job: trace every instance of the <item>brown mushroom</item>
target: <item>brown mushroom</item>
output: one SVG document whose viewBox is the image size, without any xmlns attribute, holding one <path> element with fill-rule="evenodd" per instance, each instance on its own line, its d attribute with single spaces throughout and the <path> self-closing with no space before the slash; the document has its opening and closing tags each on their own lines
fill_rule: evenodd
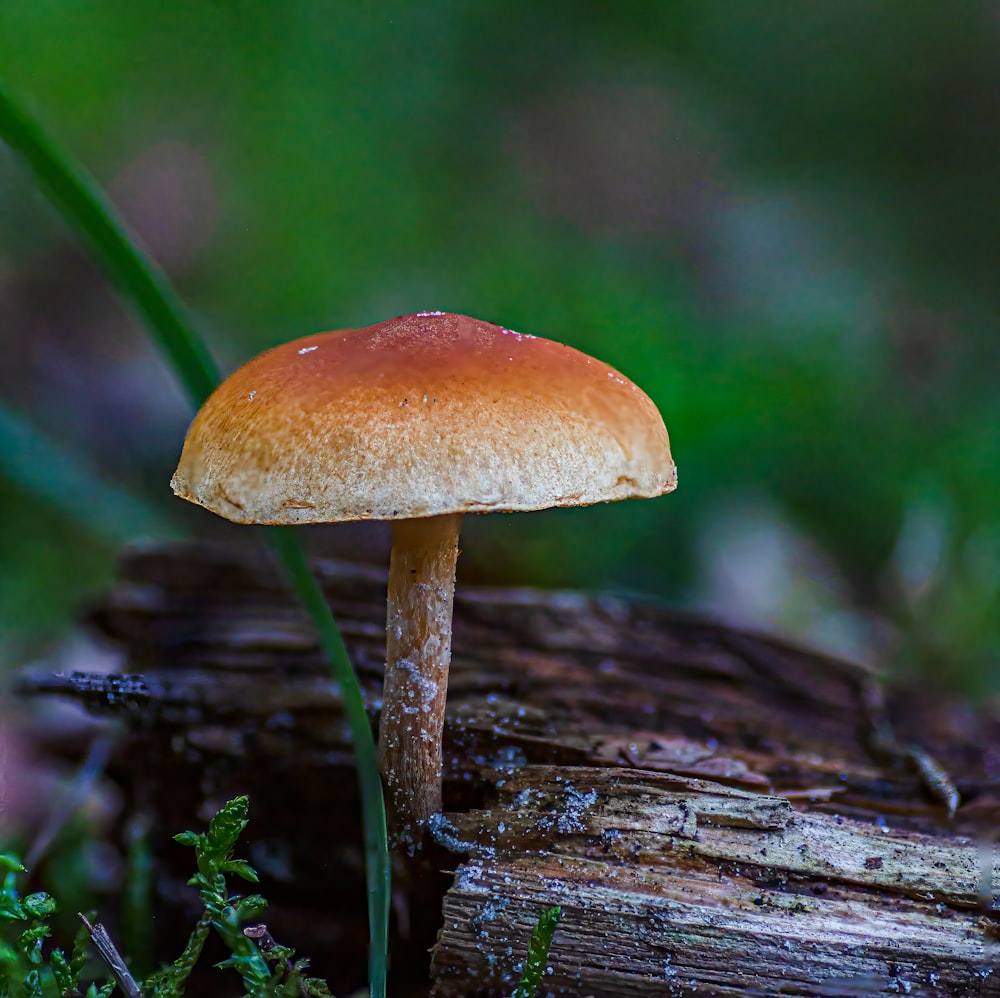
<svg viewBox="0 0 1000 998">
<path fill-rule="evenodd" d="M 413 849 L 429 817 L 441 808 L 442 735 L 450 660 L 453 595 L 461 513 L 523 511 L 660 495 L 675 488 L 676 477 L 663 420 L 649 397 L 616 370 L 569 347 L 460 315 L 424 311 L 367 327 L 319 334 L 279 346 L 255 358 L 228 378 L 204 405 L 191 426 L 172 485 L 178 495 L 239 523 L 292 524 L 374 519 L 393 521 L 387 616 L 387 654 L 378 749 L 396 836 Z"/>
</svg>

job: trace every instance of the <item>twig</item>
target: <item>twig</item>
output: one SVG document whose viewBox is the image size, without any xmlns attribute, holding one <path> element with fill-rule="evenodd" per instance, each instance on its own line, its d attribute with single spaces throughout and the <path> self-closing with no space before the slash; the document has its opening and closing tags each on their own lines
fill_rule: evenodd
<svg viewBox="0 0 1000 998">
<path fill-rule="evenodd" d="M 78 913 L 101 957 L 107 965 L 118 984 L 127 998 L 144 998 L 142 991 L 131 975 L 125 962 L 118 952 L 105 927 L 99 921 L 91 924 L 82 913 Z"/>
</svg>

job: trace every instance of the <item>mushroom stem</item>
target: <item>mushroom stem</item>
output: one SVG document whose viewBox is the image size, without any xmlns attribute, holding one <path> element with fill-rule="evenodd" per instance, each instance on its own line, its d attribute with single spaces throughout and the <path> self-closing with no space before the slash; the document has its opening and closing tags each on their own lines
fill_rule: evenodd
<svg viewBox="0 0 1000 998">
<path fill-rule="evenodd" d="M 390 829 L 394 837 L 413 852 L 419 846 L 428 817 L 441 810 L 442 738 L 451 650 L 453 601 L 461 515 L 448 514 L 425 518 L 400 520 L 393 522 L 387 610 L 387 653 L 379 734 L 379 758 L 386 790 Z"/>
</svg>

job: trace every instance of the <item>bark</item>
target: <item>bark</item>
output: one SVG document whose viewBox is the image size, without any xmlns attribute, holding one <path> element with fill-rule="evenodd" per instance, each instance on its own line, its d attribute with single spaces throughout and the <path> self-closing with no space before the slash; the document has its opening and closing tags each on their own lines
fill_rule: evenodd
<svg viewBox="0 0 1000 998">
<path fill-rule="evenodd" d="M 993 836 L 1000 810 L 1000 718 L 931 693 L 886 690 L 868 669 L 645 604 L 609 597 L 516 590 L 471 590 L 458 585 L 445 741 L 444 816 L 432 823 L 440 851 L 431 858 L 450 878 L 416 878 L 399 899 L 390 994 L 427 994 L 427 948 L 432 942 L 431 992 L 438 997 L 510 995 L 537 915 L 554 904 L 562 908 L 545 986 L 556 995 L 635 996 L 675 994 L 999 994 Z M 250 793 L 253 807 L 245 854 L 260 867 L 274 937 L 314 958 L 313 969 L 343 991 L 362 982 L 366 930 L 351 749 L 334 687 L 320 662 L 311 630 L 269 563 L 229 551 L 179 547 L 133 552 L 123 563 L 120 582 L 93 618 L 97 628 L 126 649 L 122 676 L 31 676 L 23 685 L 30 693 L 70 695 L 96 711 L 130 718 L 129 735 L 112 768 L 131 813 L 143 813 L 153 825 L 161 901 L 186 932 L 188 857 L 168 839 L 235 793 Z M 376 718 L 384 650 L 385 576 L 357 565 L 317 565 Z M 166 948 L 172 922 L 164 915 L 161 931 Z"/>
</svg>

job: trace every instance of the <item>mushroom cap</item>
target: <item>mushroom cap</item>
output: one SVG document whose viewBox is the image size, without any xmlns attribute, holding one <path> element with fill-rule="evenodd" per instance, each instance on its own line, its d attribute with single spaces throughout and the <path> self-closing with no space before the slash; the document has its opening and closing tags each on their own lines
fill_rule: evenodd
<svg viewBox="0 0 1000 998">
<path fill-rule="evenodd" d="M 570 347 L 457 314 L 426 312 L 391 319 L 373 326 L 316 334 L 273 348 L 239 368 L 207 400 L 189 429 L 172 487 L 176 494 L 236 522 L 279 524 L 424 517 L 448 513 L 530 510 L 659 495 L 676 487 L 676 474 L 663 421 L 654 404 L 640 389 L 614 369 Z"/>
</svg>

